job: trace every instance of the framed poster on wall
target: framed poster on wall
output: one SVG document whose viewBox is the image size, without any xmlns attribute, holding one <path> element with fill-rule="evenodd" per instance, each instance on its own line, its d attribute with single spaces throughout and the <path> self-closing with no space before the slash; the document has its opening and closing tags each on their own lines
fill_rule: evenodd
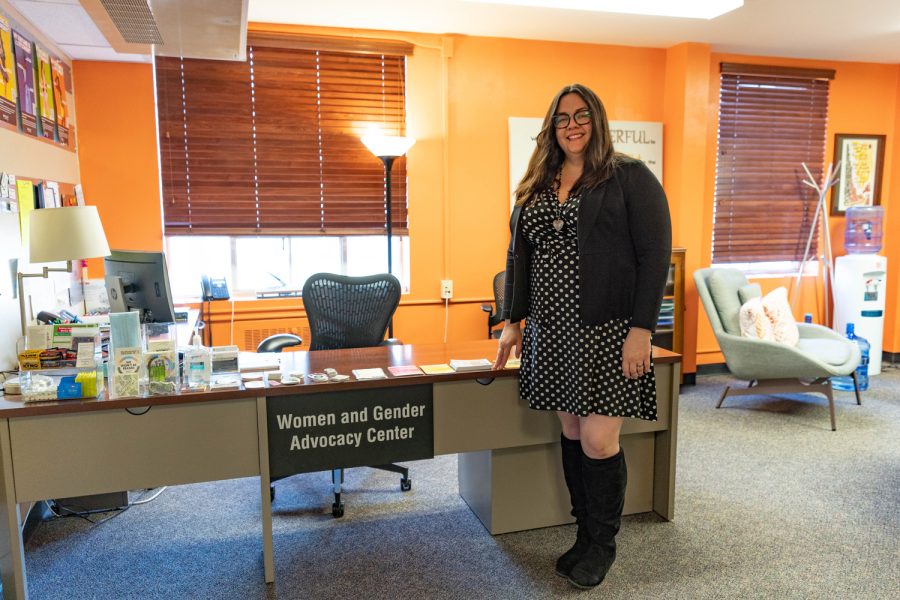
<svg viewBox="0 0 900 600">
<path fill-rule="evenodd" d="M 884 156 L 885 135 L 849 134 L 835 134 L 834 163 L 841 162 L 837 175 L 838 181 L 832 190 L 831 203 L 831 215 L 843 215 L 847 208 L 875 206 L 880 203 L 881 180 Z"/>
<path fill-rule="evenodd" d="M 0 13 L 0 122 L 4 122 L 13 126 L 17 126 L 16 105 L 16 71 L 15 60 L 12 42 L 12 31 L 8 20 Z"/>
</svg>

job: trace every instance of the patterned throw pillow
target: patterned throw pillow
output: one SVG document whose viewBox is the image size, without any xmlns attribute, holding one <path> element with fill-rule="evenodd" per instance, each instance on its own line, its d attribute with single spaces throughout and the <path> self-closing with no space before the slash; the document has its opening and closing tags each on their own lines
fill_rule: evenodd
<svg viewBox="0 0 900 600">
<path fill-rule="evenodd" d="M 766 315 L 770 320 L 775 341 L 781 343 L 795 347 L 799 341 L 799 331 L 788 301 L 787 290 L 782 286 L 765 295 L 762 299 L 762 305 Z"/>
<path fill-rule="evenodd" d="M 739 315 L 741 336 L 771 341 L 775 340 L 771 322 L 765 312 L 761 298 L 757 297 L 749 300 L 741 306 Z"/>
</svg>

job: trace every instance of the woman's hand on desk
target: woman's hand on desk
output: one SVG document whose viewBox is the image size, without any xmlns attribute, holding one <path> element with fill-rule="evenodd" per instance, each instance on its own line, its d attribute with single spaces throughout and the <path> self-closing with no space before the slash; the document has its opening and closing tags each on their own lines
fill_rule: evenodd
<svg viewBox="0 0 900 600">
<path fill-rule="evenodd" d="M 515 348 L 515 355 L 518 359 L 521 353 L 522 333 L 519 324 L 507 321 L 505 325 L 499 340 L 497 357 L 492 369 L 497 370 L 504 368 L 510 356 L 512 349 Z"/>
</svg>

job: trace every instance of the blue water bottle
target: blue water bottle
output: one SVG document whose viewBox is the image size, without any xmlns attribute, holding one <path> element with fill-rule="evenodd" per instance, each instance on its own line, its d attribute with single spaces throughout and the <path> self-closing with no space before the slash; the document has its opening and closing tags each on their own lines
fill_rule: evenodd
<svg viewBox="0 0 900 600">
<path fill-rule="evenodd" d="M 870 347 L 870 343 L 865 339 L 855 334 L 855 328 L 853 323 L 847 323 L 846 328 L 846 337 L 851 340 L 855 341 L 858 345 L 860 350 L 861 356 L 860 362 L 856 369 L 856 373 L 859 390 L 864 391 L 868 389 L 868 367 Z M 853 379 L 848 376 L 844 377 L 831 377 L 833 389 L 841 391 L 854 391 Z"/>
</svg>

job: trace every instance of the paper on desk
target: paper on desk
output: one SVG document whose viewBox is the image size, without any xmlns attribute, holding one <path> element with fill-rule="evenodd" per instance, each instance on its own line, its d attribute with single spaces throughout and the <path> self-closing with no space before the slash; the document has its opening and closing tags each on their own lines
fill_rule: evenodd
<svg viewBox="0 0 900 600">
<path fill-rule="evenodd" d="M 419 375 L 423 374 L 422 370 L 414 365 L 404 365 L 400 366 L 392 366 L 388 367 L 388 370 L 393 376 L 398 377 Z"/>
<path fill-rule="evenodd" d="M 248 372 L 278 370 L 281 368 L 280 357 L 280 353 L 264 353 L 240 352 L 238 357 L 239 369 L 240 373 Z"/>
<path fill-rule="evenodd" d="M 454 369 L 449 365 L 445 363 L 440 364 L 424 365 L 420 367 L 423 372 L 427 374 L 438 374 L 455 373 Z"/>
<path fill-rule="evenodd" d="M 359 380 L 383 379 L 388 377 L 381 368 L 369 368 L 367 369 L 356 369 L 352 370 L 353 375 Z"/>
</svg>

